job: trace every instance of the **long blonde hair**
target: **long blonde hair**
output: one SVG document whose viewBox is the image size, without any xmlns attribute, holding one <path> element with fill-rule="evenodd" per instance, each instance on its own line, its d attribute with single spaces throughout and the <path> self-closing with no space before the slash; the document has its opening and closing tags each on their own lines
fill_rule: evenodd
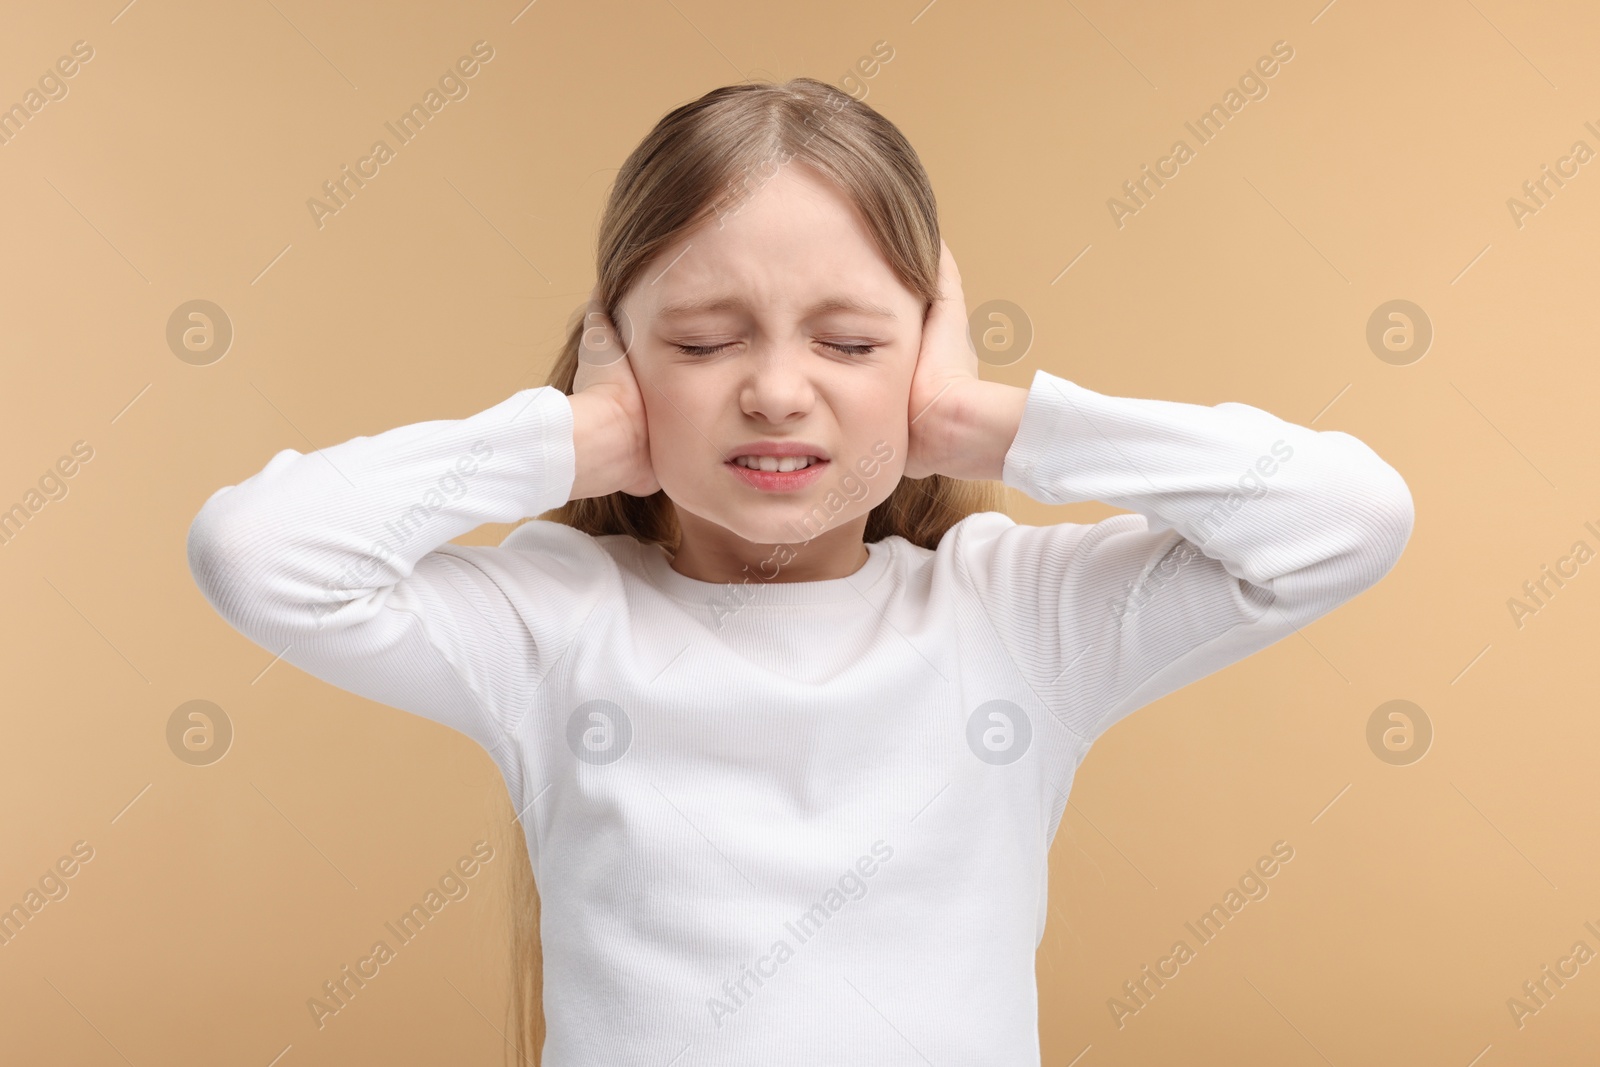
<svg viewBox="0 0 1600 1067">
<path fill-rule="evenodd" d="M 921 162 L 899 129 L 869 106 L 825 82 L 799 76 L 782 83 L 744 83 L 717 88 L 665 115 L 628 157 L 615 178 L 601 222 L 597 250 L 598 296 L 608 316 L 657 254 L 692 229 L 734 211 L 784 164 L 802 162 L 836 184 L 856 206 L 879 250 L 905 287 L 929 304 L 937 298 L 941 243 L 934 194 Z M 522 827 L 500 823 L 512 883 L 508 898 L 513 929 L 510 1044 L 526 1042 L 514 1062 L 536 1064 L 543 1043 L 542 954 L 538 931 L 539 902 Z M 997 482 L 959 480 L 936 474 L 922 479 L 902 478 L 890 495 L 869 513 L 863 539 L 870 543 L 895 535 L 933 550 L 950 527 L 971 513 L 1003 510 L 1003 495 Z M 645 498 L 622 493 L 571 501 L 541 516 L 596 536 L 623 534 L 676 551 L 679 534 L 674 508 L 663 490 Z M 584 322 L 576 315 L 546 384 L 572 394 Z"/>
</svg>

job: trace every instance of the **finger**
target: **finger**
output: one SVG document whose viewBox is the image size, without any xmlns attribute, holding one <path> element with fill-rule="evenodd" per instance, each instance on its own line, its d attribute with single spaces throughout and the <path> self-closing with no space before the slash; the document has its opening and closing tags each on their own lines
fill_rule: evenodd
<svg viewBox="0 0 1600 1067">
<path fill-rule="evenodd" d="M 941 271 L 941 298 L 928 322 L 927 331 L 940 347 L 941 357 L 939 361 L 944 368 L 974 377 L 978 376 L 979 355 L 974 331 L 977 327 L 969 313 L 960 276 L 953 254 L 942 241 Z"/>
<path fill-rule="evenodd" d="M 627 331 L 618 329 L 618 324 L 606 312 L 600 300 L 597 285 L 591 293 L 585 309 L 579 351 L 580 362 L 591 367 L 607 367 L 625 357 L 627 353 L 623 338 Z"/>
<path fill-rule="evenodd" d="M 946 242 L 941 237 L 941 248 L 940 267 L 941 275 L 947 275 L 952 278 L 956 286 L 960 287 L 960 273 L 953 253 Z"/>
<path fill-rule="evenodd" d="M 929 321 L 935 312 L 948 296 L 948 288 L 947 281 L 949 253 L 947 246 L 941 237 L 940 248 L 940 256 L 936 279 L 937 297 L 930 303 L 925 316 L 925 321 Z"/>
<path fill-rule="evenodd" d="M 944 296 L 958 305 L 962 305 L 962 279 L 953 253 L 941 238 L 941 291 Z"/>
<path fill-rule="evenodd" d="M 941 252 L 939 298 L 930 306 L 925 329 L 937 337 L 952 341 L 958 335 L 966 338 L 966 346 L 971 348 L 967 307 L 960 276 L 953 255 L 941 240 Z"/>
</svg>

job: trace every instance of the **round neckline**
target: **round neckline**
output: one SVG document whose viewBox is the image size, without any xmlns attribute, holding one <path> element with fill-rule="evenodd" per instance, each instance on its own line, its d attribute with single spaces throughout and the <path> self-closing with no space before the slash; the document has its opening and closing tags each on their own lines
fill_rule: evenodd
<svg viewBox="0 0 1600 1067">
<path fill-rule="evenodd" d="M 836 579 L 784 582 L 762 580 L 759 571 L 749 571 L 748 581 L 710 582 L 686 576 L 673 569 L 666 549 L 658 544 L 637 542 L 645 575 L 652 585 L 673 598 L 700 604 L 747 607 L 830 603 L 857 600 L 887 572 L 893 548 L 885 541 L 865 543 L 869 559 L 852 574 Z M 796 555 L 804 551 L 804 545 L 795 546 Z"/>
</svg>

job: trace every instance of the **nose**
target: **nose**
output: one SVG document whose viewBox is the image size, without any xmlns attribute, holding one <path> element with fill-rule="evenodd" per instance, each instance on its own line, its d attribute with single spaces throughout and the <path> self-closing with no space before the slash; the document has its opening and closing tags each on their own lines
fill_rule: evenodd
<svg viewBox="0 0 1600 1067">
<path fill-rule="evenodd" d="M 761 418 L 772 424 L 782 424 L 809 411 L 815 401 L 815 391 L 806 371 L 810 354 L 801 342 L 767 342 L 757 352 L 757 358 L 749 362 L 750 370 L 741 387 L 740 406 L 747 415 Z"/>
</svg>

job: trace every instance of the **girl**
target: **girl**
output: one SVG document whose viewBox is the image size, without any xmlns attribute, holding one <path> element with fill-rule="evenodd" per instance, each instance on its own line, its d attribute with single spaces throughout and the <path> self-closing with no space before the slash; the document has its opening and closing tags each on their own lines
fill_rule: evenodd
<svg viewBox="0 0 1600 1067">
<path fill-rule="evenodd" d="M 1396 563 L 1413 527 L 1412 501 L 1403 478 L 1357 438 L 1298 426 L 1251 406 L 1112 397 L 1037 368 L 1027 389 L 981 380 L 956 264 L 940 237 L 930 182 L 901 131 L 871 108 L 816 80 L 722 87 L 666 115 L 620 169 L 599 229 L 598 282 L 549 379 L 466 418 L 408 425 L 306 454 L 282 450 L 258 474 L 207 499 L 188 534 L 190 568 L 209 601 L 243 635 L 333 685 L 464 731 L 490 752 L 508 787 L 528 857 L 511 861 L 540 887 L 545 1065 L 1039 1064 L 1035 956 L 1047 910 L 1047 856 L 1076 770 L 1094 740 L 1131 711 L 1274 643 L 1370 587 Z M 999 511 L 997 480 L 1049 505 L 1098 499 L 1129 512 L 1091 524 L 1020 526 Z M 543 514 L 491 548 L 449 543 L 477 527 Z"/>
</svg>

